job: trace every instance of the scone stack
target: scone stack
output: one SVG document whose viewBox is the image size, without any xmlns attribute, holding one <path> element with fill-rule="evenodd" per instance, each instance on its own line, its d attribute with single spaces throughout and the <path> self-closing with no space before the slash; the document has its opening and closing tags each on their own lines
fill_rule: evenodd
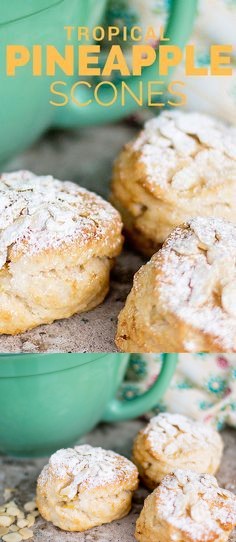
<svg viewBox="0 0 236 542">
<path fill-rule="evenodd" d="M 135 536 L 138 542 L 204 542 L 222 542 L 228 539 L 236 523 L 236 496 L 230 492 L 219 487 L 216 478 L 212 475 L 217 472 L 222 458 L 223 444 L 221 437 L 214 429 L 199 422 L 194 422 L 184 416 L 166 413 L 154 417 L 145 429 L 139 433 L 135 441 L 133 451 L 133 459 L 138 467 L 141 478 L 147 487 L 156 489 L 147 497 L 143 509 L 137 522 Z"/>
<path fill-rule="evenodd" d="M 214 475 L 220 465 L 223 449 L 223 443 L 221 437 L 214 429 L 199 422 L 195 422 L 183 416 L 165 413 L 157 416 L 138 434 L 133 447 L 133 462 L 113 452 L 85 445 L 79 446 L 73 449 L 60 450 L 53 455 L 39 477 L 37 487 L 37 504 L 39 511 L 44 518 L 63 530 L 80 532 L 122 518 L 130 512 L 133 494 L 138 486 L 138 471 L 143 482 L 148 488 L 154 490 L 147 498 L 136 525 L 135 538 L 140 542 L 222 542 L 228 539 L 236 523 L 236 496 L 226 490 L 220 488 Z"/>
<path fill-rule="evenodd" d="M 104 300 L 109 288 L 110 271 L 115 259 L 121 252 L 123 241 L 121 231 L 124 224 L 124 233 L 138 251 L 153 258 L 136 273 L 132 289 L 119 316 L 115 342 L 121 352 L 155 353 L 162 352 L 236 352 L 236 152 L 235 129 L 208 115 L 173 110 L 164 112 L 147 123 L 137 138 L 126 146 L 115 163 L 110 200 L 116 209 L 98 196 L 70 182 L 61 182 L 49 176 L 38 177 L 26 171 L 2 174 L 0 178 L 0 334 L 17 334 L 40 325 L 94 308 Z"/>
<path fill-rule="evenodd" d="M 121 213 L 126 236 L 141 253 L 154 257 L 135 274 L 132 290 L 119 317 L 116 341 L 118 348 L 124 352 L 220 352 L 236 352 L 236 152 L 235 131 L 218 120 L 203 114 L 177 111 L 167 111 L 147 123 L 139 136 L 125 147 L 115 163 L 112 186 L 111 200 Z"/>
</svg>

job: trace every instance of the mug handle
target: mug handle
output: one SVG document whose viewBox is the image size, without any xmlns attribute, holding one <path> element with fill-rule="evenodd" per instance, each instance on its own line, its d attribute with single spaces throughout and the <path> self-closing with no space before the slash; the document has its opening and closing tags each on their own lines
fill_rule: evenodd
<svg viewBox="0 0 236 542">
<path fill-rule="evenodd" d="M 178 354 L 163 354 L 163 358 L 161 371 L 153 386 L 143 394 L 129 401 L 121 401 L 115 398 L 109 404 L 102 421 L 111 422 L 122 421 L 140 416 L 154 407 L 166 391 L 175 371 L 178 359 Z"/>
<path fill-rule="evenodd" d="M 71 99 L 66 106 L 57 108 L 53 126 L 57 127 L 70 128 L 78 126 L 101 124 L 114 121 L 135 112 L 139 106 L 128 93 L 126 103 L 123 107 L 116 101 L 108 107 L 100 105 L 94 101 L 88 105 L 83 107 L 79 107 Z M 192 30 L 197 8 L 198 0 L 172 0 L 170 13 L 166 29 L 166 34 L 170 39 L 167 45 L 176 45 L 182 48 L 188 40 Z M 142 78 L 137 76 L 125 78 L 130 87 L 132 92 L 138 94 L 140 81 L 146 82 L 157 79 L 157 68 L 156 64 L 144 70 Z M 75 93 L 75 98 L 81 103 L 86 103 L 91 97 L 91 91 L 87 88 L 78 87 Z M 106 103 L 112 100 L 113 94 L 110 87 L 103 87 L 102 101 Z M 144 86 L 143 103 L 147 102 L 148 95 L 147 85 Z M 171 69 L 168 76 L 162 77 L 162 80 L 167 84 L 174 69 Z M 118 95 L 120 91 L 120 85 L 117 85 Z"/>
</svg>

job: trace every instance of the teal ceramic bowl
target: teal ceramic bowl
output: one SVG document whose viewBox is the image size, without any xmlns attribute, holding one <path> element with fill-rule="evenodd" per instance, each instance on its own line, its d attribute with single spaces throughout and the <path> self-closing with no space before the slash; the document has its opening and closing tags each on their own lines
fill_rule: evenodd
<svg viewBox="0 0 236 542">
<path fill-rule="evenodd" d="M 116 421 L 136 417 L 153 407 L 158 401 L 168 386 L 176 366 L 176 354 L 168 355 L 164 358 L 161 375 L 152 388 L 142 396 L 126 402 L 121 402 L 116 399 L 117 391 L 124 377 L 129 359 L 129 355 L 116 353 L 112 354 L 32 354 L 0 355 L 0 453 L 21 456 L 39 456 L 48 454 L 62 447 L 72 446 L 80 437 L 95 427 L 99 421 Z"/>
<path fill-rule="evenodd" d="M 75 60 L 75 73 L 72 77 L 66 76 L 62 70 L 58 68 L 54 77 L 45 75 L 45 69 L 42 76 L 32 75 L 33 45 L 41 45 L 44 52 L 48 44 L 54 45 L 62 55 L 68 42 L 64 28 L 70 26 L 84 26 L 91 29 L 102 23 L 108 0 L 1 0 L 0 7 L 0 71 L 1 75 L 0 96 L 0 114 L 2 131 L 5 136 L 1 138 L 0 153 L 0 164 L 4 163 L 13 156 L 28 147 L 45 131 L 50 127 L 67 127 L 80 126 L 110 122 L 131 113 L 138 108 L 136 101 L 129 94 L 125 106 L 121 106 L 120 98 L 109 107 L 103 107 L 94 100 L 90 89 L 83 85 L 77 91 L 73 101 L 69 89 L 78 79 Z M 172 0 L 169 24 L 166 31 L 171 43 L 183 47 L 187 41 L 192 29 L 196 8 L 197 0 Z M 64 107 L 51 105 L 55 97 L 50 90 L 50 84 L 56 81 L 64 81 L 68 102 Z M 142 78 L 136 77 L 128 80 L 133 92 L 138 92 L 140 81 L 156 80 L 158 69 L 154 64 L 144 72 Z M 100 97 L 103 103 L 108 103 L 111 99 L 109 86 L 105 85 Z M 75 31 L 72 39 L 69 43 L 77 47 L 78 42 Z M 9 46 L 23 46 L 24 50 L 16 50 L 10 53 Z M 85 108 L 76 104 L 91 101 Z M 148 91 L 145 89 L 144 101 L 146 104 Z M 79 45 L 88 43 L 81 40 Z M 117 91 L 120 97 L 120 89 L 118 85 Z M 43 66 L 46 61 L 43 55 Z"/>
</svg>

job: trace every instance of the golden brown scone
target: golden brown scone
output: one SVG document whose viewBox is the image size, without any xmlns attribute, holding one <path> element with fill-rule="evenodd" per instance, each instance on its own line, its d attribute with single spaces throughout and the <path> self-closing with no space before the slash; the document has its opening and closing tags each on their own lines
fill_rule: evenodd
<svg viewBox="0 0 236 542">
<path fill-rule="evenodd" d="M 37 506 L 43 518 L 52 523 L 61 529 L 69 531 L 83 531 L 121 518 L 127 515 L 131 508 L 132 496 L 138 485 L 138 471 L 134 464 L 127 459 L 111 451 L 100 448 L 94 448 L 88 445 L 83 445 L 72 448 L 59 450 L 51 456 L 49 462 L 42 471 L 38 479 L 37 490 Z"/>
<path fill-rule="evenodd" d="M 145 500 L 144 507 L 137 521 L 135 537 L 138 542 L 222 542 L 227 541 L 236 523 L 236 498 L 234 494 L 219 487 L 216 479 L 208 474 L 201 474 L 188 470 L 177 469 L 172 475 L 167 475 L 156 490 Z"/>
<path fill-rule="evenodd" d="M 190 469 L 199 473 L 206 472 L 204 473 L 215 474 L 220 465 L 223 449 L 223 442 L 219 433 L 210 426 L 190 419 L 184 416 L 178 414 L 162 413 L 157 416 L 152 418 L 146 428 L 139 432 L 134 442 L 133 453 L 133 461 L 138 468 L 141 479 L 148 488 L 153 489 L 157 486 L 166 475 L 172 473 L 176 468 L 185 469 Z"/>
<path fill-rule="evenodd" d="M 209 218 L 194 218 L 174 230 L 164 244 L 162 249 L 145 265 L 135 274 L 133 287 L 119 316 L 116 343 L 120 350 L 126 352 L 148 353 L 167 352 L 236 352 L 236 226 L 221 219 Z"/>
<path fill-rule="evenodd" d="M 219 488 L 217 481 L 214 477 L 207 474 L 199 474 L 189 470 L 182 470 L 178 469 L 171 475 L 167 475 L 162 481 L 160 485 L 146 500 L 142 511 L 136 525 L 136 539 L 140 542 L 152 542 L 156 540 L 160 542 L 222 542 L 228 540 L 230 534 L 236 524 L 236 497 L 229 491 Z"/>
<path fill-rule="evenodd" d="M 87 311 L 102 302 L 109 289 L 109 277 L 114 258 L 120 253 L 122 245 L 121 229 L 122 225 L 119 213 L 108 203 L 98 196 L 73 183 L 56 180 L 49 176 L 38 177 L 26 170 L 13 173 L 3 174 L 0 178 L 0 333 L 13 334 L 20 333 L 42 324 L 50 323 L 57 319 L 66 318 L 77 312 Z"/>
<path fill-rule="evenodd" d="M 199 215 L 221 217 L 236 223 L 236 206 L 235 202 L 236 184 L 236 144 L 233 130 L 217 119 L 200 113 L 177 111 L 164 111 L 157 117 L 148 122 L 136 140 L 126 145 L 115 163 L 113 175 L 111 201 L 122 214 L 126 233 L 138 250 L 150 256 L 158 250 L 173 228 L 191 218 Z"/>
</svg>

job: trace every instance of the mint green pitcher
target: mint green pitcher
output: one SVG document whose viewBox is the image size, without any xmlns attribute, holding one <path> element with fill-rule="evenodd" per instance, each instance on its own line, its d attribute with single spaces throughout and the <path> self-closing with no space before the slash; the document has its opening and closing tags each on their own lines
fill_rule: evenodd
<svg viewBox="0 0 236 542">
<path fill-rule="evenodd" d="M 110 107 L 102 107 L 95 102 L 91 103 L 88 107 L 76 107 L 74 103 L 70 102 L 64 107 L 58 108 L 50 104 L 50 83 L 54 80 L 45 76 L 33 77 L 29 65 L 19 70 L 14 77 L 6 76 L 6 45 L 23 45 L 30 48 L 35 44 L 42 45 L 52 44 L 60 51 L 66 43 L 64 26 L 85 26 L 92 28 L 102 22 L 106 5 L 106 0 L 1 0 L 0 15 L 0 113 L 1 126 L 0 147 L 0 164 L 2 164 L 15 154 L 30 146 L 41 134 L 50 127 L 62 127 L 81 126 L 115 120 L 134 111 L 138 107 L 130 95 L 124 107 L 117 103 Z M 166 34 L 171 39 L 170 43 L 183 47 L 189 36 L 192 28 L 196 8 L 197 0 L 172 0 L 170 16 Z M 157 77 L 156 67 L 146 68 L 142 80 L 148 81 Z M 137 88 L 139 77 L 127 81 L 130 87 Z M 108 88 L 104 87 L 104 93 L 108 92 Z M 77 79 L 72 78 L 71 84 Z"/>
<path fill-rule="evenodd" d="M 158 379 L 150 390 L 138 397 L 128 401 L 119 401 L 116 397 L 117 391 L 125 376 L 130 354 L 121 354 L 117 353 L 109 354 L 79 354 L 0 354 L 0 453 L 6 453 L 19 456 L 37 456 L 49 454 L 57 449 L 74 445 L 79 438 L 93 428 L 101 420 L 112 422 L 136 417 L 149 410 L 156 405 L 168 386 L 176 368 L 177 354 L 164 355 L 162 370 Z"/>
</svg>

